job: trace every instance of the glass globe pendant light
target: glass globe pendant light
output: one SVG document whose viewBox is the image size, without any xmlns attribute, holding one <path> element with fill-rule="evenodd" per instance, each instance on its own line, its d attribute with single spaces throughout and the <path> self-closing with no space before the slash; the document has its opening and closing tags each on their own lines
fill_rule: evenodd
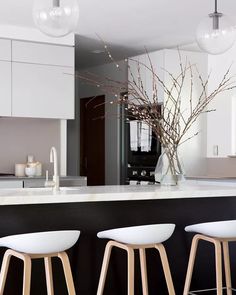
<svg viewBox="0 0 236 295">
<path fill-rule="evenodd" d="M 78 0 L 35 0 L 33 8 L 33 18 L 36 25 L 40 31 L 47 35 L 54 37 L 61 37 L 65 36 L 74 31 L 77 25 L 79 16 Z"/>
<path fill-rule="evenodd" d="M 196 39 L 199 46 L 202 50 L 210 54 L 220 54 L 226 51 L 231 48 L 235 41 L 236 35 L 236 31 L 234 26 L 230 22 L 230 21 L 224 14 L 217 11 L 217 0 L 215 0 L 215 11 L 209 15 L 198 25 L 196 33 Z"/>
</svg>

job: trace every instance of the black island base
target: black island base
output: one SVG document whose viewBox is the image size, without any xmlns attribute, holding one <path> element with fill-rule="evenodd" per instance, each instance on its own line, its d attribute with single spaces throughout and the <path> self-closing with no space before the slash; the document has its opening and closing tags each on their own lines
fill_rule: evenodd
<svg viewBox="0 0 236 295">
<path fill-rule="evenodd" d="M 107 240 L 97 239 L 97 232 L 106 229 L 129 226 L 160 223 L 176 223 L 176 229 L 172 237 L 164 243 L 166 248 L 175 288 L 177 295 L 182 295 L 191 242 L 193 235 L 184 231 L 184 227 L 189 224 L 204 222 L 236 219 L 236 197 L 210 197 L 203 198 L 165 199 L 159 200 L 97 202 L 30 205 L 22 205 L 0 206 L 1 221 L 0 226 L 0 236 L 41 231 L 75 229 L 81 230 L 81 235 L 77 244 L 68 252 L 70 259 L 76 287 L 76 295 L 96 295 L 104 251 Z M 201 241 L 194 270 L 191 290 L 215 288 L 215 263 L 213 246 Z M 105 287 L 104 295 L 127 295 L 127 261 L 126 252 L 115 248 L 112 253 Z M 151 248 L 147 253 L 147 265 L 149 289 L 149 295 L 164 295 L 168 294 L 158 252 Z M 16 259 L 12 259 L 4 295 L 22 295 L 23 263 Z M 47 294 L 43 260 L 33 260 L 32 272 L 31 295 L 37 295 Z M 55 258 L 53 262 L 54 290 L 56 295 L 67 295 L 66 286 L 60 261 Z M 139 258 L 137 254 L 135 262 L 135 295 L 141 295 L 142 291 Z M 236 273 L 236 243 L 230 243 L 230 249 L 232 274 Z M 232 275 L 232 284 L 236 287 L 236 275 Z M 2 248 L 0 253 L 2 259 L 5 249 Z M 203 294 L 216 294 L 216 292 L 204 292 Z"/>
</svg>

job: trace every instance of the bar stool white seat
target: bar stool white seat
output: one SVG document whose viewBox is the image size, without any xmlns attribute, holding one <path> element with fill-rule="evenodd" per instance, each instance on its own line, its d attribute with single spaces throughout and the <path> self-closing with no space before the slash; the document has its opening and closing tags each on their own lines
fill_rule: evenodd
<svg viewBox="0 0 236 295">
<path fill-rule="evenodd" d="M 139 249 L 141 272 L 143 294 L 148 295 L 148 285 L 146 263 L 146 249 L 151 248 L 155 248 L 159 251 L 167 285 L 168 291 L 170 295 L 175 295 L 175 293 L 170 270 L 168 260 L 165 249 L 162 243 L 171 237 L 175 228 L 175 224 L 152 224 L 150 225 L 145 225 L 112 229 L 100 232 L 96 235 L 100 238 L 110 239 L 106 246 L 102 266 L 99 282 L 97 293 L 97 295 L 102 295 L 104 290 L 105 282 L 112 248 L 115 247 L 121 248 L 127 252 L 128 260 L 128 295 L 134 295 L 134 250 Z"/>
<path fill-rule="evenodd" d="M 184 295 L 193 294 L 198 291 L 190 291 L 190 288 L 192 276 L 196 255 L 198 244 L 200 240 L 206 241 L 211 243 L 214 245 L 215 251 L 216 278 L 216 289 L 210 289 L 217 291 L 217 295 L 222 295 L 225 288 L 227 291 L 227 295 L 232 295 L 232 291 L 236 291 L 236 289 L 233 289 L 231 283 L 230 259 L 229 256 L 229 248 L 228 243 L 231 241 L 236 241 L 236 220 L 229 220 L 227 221 L 222 221 L 202 223 L 191 225 L 185 227 L 185 231 L 189 232 L 193 232 L 197 233 L 193 238 L 191 248 L 184 289 Z M 222 259 L 224 262 L 224 269 L 225 273 L 226 287 L 223 287 L 222 276 Z M 222 248 L 223 249 L 223 260 L 222 258 Z M 205 290 L 199 290 L 202 291 L 207 291 Z"/>
<path fill-rule="evenodd" d="M 79 239 L 80 231 L 70 230 L 64 231 L 54 231 L 31 233 L 7 236 L 0 239 L 0 246 L 10 248 L 5 252 L 2 264 L 0 276 L 0 294 L 3 295 L 11 256 L 13 256 L 23 260 L 24 264 L 23 295 L 30 295 L 31 267 L 31 259 L 36 259 L 43 258 L 45 263 L 45 267 L 47 286 L 47 293 L 50 295 L 54 294 L 51 257 L 58 257 L 62 263 L 67 285 L 67 288 L 69 295 L 76 295 L 69 259 L 65 251 L 72 247 L 77 241 Z"/>
</svg>

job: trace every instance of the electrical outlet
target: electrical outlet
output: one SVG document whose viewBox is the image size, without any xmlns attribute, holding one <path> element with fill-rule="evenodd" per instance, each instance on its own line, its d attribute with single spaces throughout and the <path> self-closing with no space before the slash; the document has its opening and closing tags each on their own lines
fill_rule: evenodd
<svg viewBox="0 0 236 295">
<path fill-rule="evenodd" d="M 218 156 L 219 154 L 219 146 L 217 145 L 213 145 L 213 154 L 214 156 Z"/>
</svg>

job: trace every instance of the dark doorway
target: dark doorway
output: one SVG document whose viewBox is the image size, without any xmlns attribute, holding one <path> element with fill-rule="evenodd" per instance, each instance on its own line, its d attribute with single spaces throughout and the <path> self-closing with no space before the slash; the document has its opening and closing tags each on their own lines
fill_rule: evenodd
<svg viewBox="0 0 236 295">
<path fill-rule="evenodd" d="M 105 111 L 105 96 L 98 96 L 94 98 L 85 98 L 80 100 L 80 174 L 86 176 L 87 176 L 87 184 L 92 186 L 95 185 L 105 185 L 105 121 L 104 117 Z"/>
</svg>

